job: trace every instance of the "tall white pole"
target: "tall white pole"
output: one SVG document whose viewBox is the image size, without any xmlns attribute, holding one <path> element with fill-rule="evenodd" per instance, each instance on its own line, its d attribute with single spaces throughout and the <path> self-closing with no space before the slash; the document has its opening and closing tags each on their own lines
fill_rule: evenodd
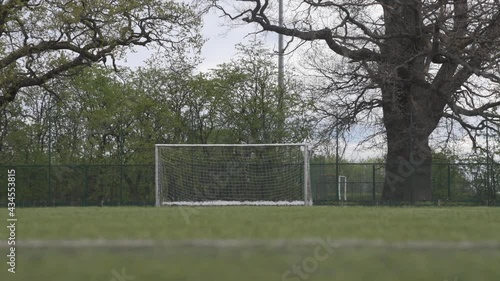
<svg viewBox="0 0 500 281">
<path fill-rule="evenodd" d="M 278 53 L 279 57 L 278 66 L 278 86 L 281 93 L 284 89 L 284 57 L 283 59 L 284 53 L 284 48 L 283 35 L 279 33 L 278 44 Z M 279 26 L 283 28 L 283 0 L 279 0 Z"/>
</svg>

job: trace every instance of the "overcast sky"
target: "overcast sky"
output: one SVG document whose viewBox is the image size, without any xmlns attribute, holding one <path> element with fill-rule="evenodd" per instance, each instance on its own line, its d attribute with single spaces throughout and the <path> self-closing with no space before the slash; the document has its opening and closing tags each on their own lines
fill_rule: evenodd
<svg viewBox="0 0 500 281">
<path fill-rule="evenodd" d="M 255 26 L 250 25 L 236 26 L 229 26 L 230 22 L 226 19 L 222 18 L 214 10 L 204 16 L 204 23 L 202 31 L 203 37 L 207 40 L 202 49 L 202 56 L 204 59 L 203 63 L 199 66 L 198 70 L 205 71 L 214 68 L 219 64 L 227 62 L 236 54 L 235 49 L 235 44 L 249 42 L 248 34 L 255 32 Z M 128 55 L 126 60 L 119 63 L 131 67 L 136 67 L 143 66 L 145 61 L 153 53 L 144 48 L 138 48 L 135 52 Z M 265 34 L 264 40 L 268 43 L 268 48 L 277 49 L 277 35 L 273 34 Z"/>
</svg>

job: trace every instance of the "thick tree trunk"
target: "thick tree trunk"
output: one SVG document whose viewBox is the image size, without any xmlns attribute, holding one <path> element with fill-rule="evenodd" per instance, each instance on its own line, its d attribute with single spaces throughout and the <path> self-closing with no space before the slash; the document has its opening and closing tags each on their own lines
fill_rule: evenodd
<svg viewBox="0 0 500 281">
<path fill-rule="evenodd" d="M 387 127 L 388 147 L 388 152 L 386 162 L 386 173 L 382 196 L 382 201 L 391 202 L 410 202 L 432 200 L 431 164 L 432 160 L 431 150 L 428 144 L 428 136 L 416 136 L 411 134 L 414 133 L 407 129 L 402 131 L 397 128 Z"/>
<path fill-rule="evenodd" d="M 429 137 L 439 122 L 443 108 L 445 104 L 444 100 L 434 98 L 432 90 L 421 87 L 417 84 L 410 81 L 409 83 L 401 83 L 399 87 L 388 87 L 382 89 L 384 101 L 383 109 L 387 140 L 386 174 L 382 196 L 382 201 L 400 201 L 409 202 L 432 200 L 432 189 L 431 172 L 432 154 L 429 145 Z"/>
<path fill-rule="evenodd" d="M 385 62 L 379 64 L 377 81 L 381 87 L 382 94 L 384 121 L 387 138 L 386 176 L 382 196 L 382 201 L 411 202 L 427 200 L 431 200 L 432 193 L 431 170 L 432 155 L 429 145 L 429 135 L 433 132 L 441 118 L 441 114 L 446 103 L 446 96 L 437 94 L 428 82 L 426 63 L 429 58 L 424 55 L 428 53 L 430 38 L 422 28 L 422 20 L 420 10 L 419 1 L 403 0 L 398 11 L 388 8 L 384 8 L 385 28 L 386 34 L 389 38 L 381 48 L 381 54 L 386 58 Z M 401 33 L 412 34 L 414 37 L 406 37 L 394 36 Z"/>
</svg>

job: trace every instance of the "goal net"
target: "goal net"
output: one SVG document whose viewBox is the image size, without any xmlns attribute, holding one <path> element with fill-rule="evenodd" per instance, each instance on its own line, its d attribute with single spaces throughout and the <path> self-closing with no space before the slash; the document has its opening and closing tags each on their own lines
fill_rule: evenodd
<svg viewBox="0 0 500 281">
<path fill-rule="evenodd" d="M 157 144 L 155 148 L 156 174 L 156 206 L 175 205 L 311 205 L 309 170 L 309 153 L 307 144 L 260 144 L 248 145 L 238 144 L 176 145 Z"/>
</svg>

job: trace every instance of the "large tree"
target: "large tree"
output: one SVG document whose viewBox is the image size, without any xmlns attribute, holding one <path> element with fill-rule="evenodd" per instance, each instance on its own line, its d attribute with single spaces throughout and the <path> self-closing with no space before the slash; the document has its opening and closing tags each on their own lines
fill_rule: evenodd
<svg viewBox="0 0 500 281">
<path fill-rule="evenodd" d="M 429 146 L 429 136 L 443 120 L 448 118 L 461 125 L 476 145 L 475 131 L 499 122 L 498 108 L 500 104 L 498 91 L 500 59 L 500 3 L 495 0 L 358 0 L 354 1 L 340 0 L 289 0 L 286 8 L 288 17 L 282 27 L 278 23 L 275 1 L 261 0 L 245 0 L 229 6 L 226 2 L 214 0 L 212 4 L 233 20 L 239 19 L 249 23 L 257 24 L 262 30 L 275 32 L 292 38 L 323 43 L 324 48 L 329 50 L 345 64 L 324 71 L 333 75 L 329 96 L 337 100 L 337 122 L 355 122 L 360 115 L 381 110 L 387 145 L 387 158 L 386 175 L 382 199 L 410 201 L 431 199 L 431 150 Z"/>
<path fill-rule="evenodd" d="M 0 106 L 15 99 L 16 94 L 23 88 L 34 86 L 44 86 L 49 81 L 62 75 L 70 74 L 74 70 L 98 62 L 114 64 L 116 59 L 122 57 L 127 48 L 135 46 L 156 46 L 167 52 L 183 44 L 200 44 L 198 33 L 200 24 L 200 19 L 191 6 L 170 1 L 156 0 L 141 0 L 137 1 L 121 0 L 81 0 L 77 1 L 69 0 L 9 0 L 0 2 Z"/>
</svg>

